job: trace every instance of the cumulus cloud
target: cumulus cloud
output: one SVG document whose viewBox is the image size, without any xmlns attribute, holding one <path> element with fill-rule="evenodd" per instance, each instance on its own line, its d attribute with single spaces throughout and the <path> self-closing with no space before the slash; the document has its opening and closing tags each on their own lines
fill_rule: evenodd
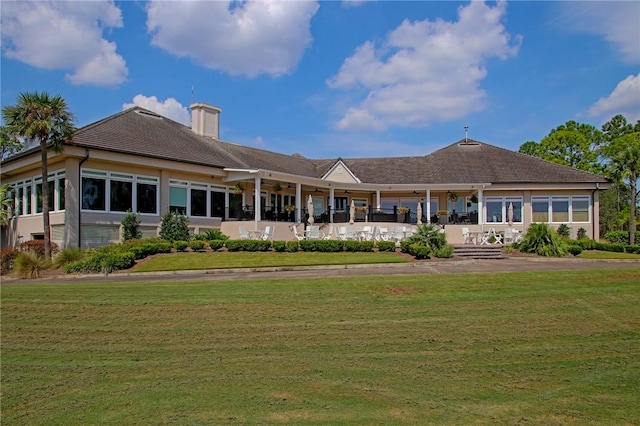
<svg viewBox="0 0 640 426">
<path fill-rule="evenodd" d="M 6 57 L 23 62 L 35 67 L 51 70 L 55 69 L 70 70 L 65 78 L 73 84 L 102 85 L 116 85 L 126 80 L 128 73 L 125 61 L 116 51 L 116 44 L 103 38 L 103 30 L 110 28 L 123 27 L 121 12 L 111 1 L 16 1 L 14 2 L 3 2 L 1 22 L 2 48 Z"/>
<path fill-rule="evenodd" d="M 138 93 L 133 99 L 133 103 L 127 103 L 123 104 L 123 110 L 137 106 L 142 107 L 163 116 L 185 125 L 190 125 L 190 114 L 188 108 L 184 106 L 175 99 L 173 98 L 168 98 L 164 101 L 159 101 L 156 96 L 152 96 L 148 97 Z"/>
<path fill-rule="evenodd" d="M 312 39 L 310 31 L 310 21 L 318 9 L 317 1 L 184 1 L 178 2 L 154 1 L 147 5 L 147 29 L 152 35 L 152 44 L 176 56 L 189 58 L 207 68 L 219 70 L 235 75 L 254 77 L 261 74 L 267 74 L 275 77 L 289 73 L 295 68 Z"/>
<path fill-rule="evenodd" d="M 606 117 L 621 114 L 625 116 L 630 121 L 635 121 L 640 119 L 640 73 L 636 75 L 630 75 L 618 84 L 614 90 L 606 97 L 599 99 L 589 110 L 589 114 L 592 116 Z"/>
<path fill-rule="evenodd" d="M 601 1 L 599 2 L 560 2 L 556 5 L 560 6 L 559 22 L 565 27 L 575 31 L 603 36 L 606 40 L 614 46 L 623 61 L 630 63 L 640 63 L 640 28 L 638 24 L 640 17 L 640 2 L 634 1 Z"/>
<path fill-rule="evenodd" d="M 491 58 L 506 59 L 518 53 L 521 42 L 519 35 L 513 41 L 501 22 L 506 12 L 506 4 L 500 1 L 493 7 L 475 1 L 458 9 L 458 22 L 448 22 L 440 20 L 406 21 L 389 33 L 380 47 L 370 40 L 358 47 L 353 55 L 344 61 L 338 73 L 326 82 L 331 89 L 363 90 L 367 96 L 356 106 L 349 107 L 335 126 L 342 130 L 384 130 L 390 127 L 410 127 L 425 126 L 432 122 L 456 119 L 483 108 L 486 94 L 479 85 L 487 74 L 486 61 Z"/>
</svg>

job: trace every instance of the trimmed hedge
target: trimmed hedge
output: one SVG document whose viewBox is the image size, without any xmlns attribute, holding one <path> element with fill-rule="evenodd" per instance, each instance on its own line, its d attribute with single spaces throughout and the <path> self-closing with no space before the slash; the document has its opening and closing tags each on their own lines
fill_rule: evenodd
<svg viewBox="0 0 640 426">
<path fill-rule="evenodd" d="M 95 251 L 85 259 L 80 261 L 70 263 L 65 265 L 63 269 L 65 273 L 109 273 L 118 270 L 131 268 L 135 263 L 135 257 L 133 253 L 129 252 L 107 251 Z"/>
<path fill-rule="evenodd" d="M 373 252 L 374 246 L 374 241 L 359 241 L 349 240 L 344 242 L 344 250 L 350 252 Z"/>
<path fill-rule="evenodd" d="M 396 248 L 396 243 L 393 241 L 380 241 L 375 244 L 379 252 L 395 252 Z"/>
<path fill-rule="evenodd" d="M 224 240 L 220 240 L 218 239 L 216 240 L 211 240 L 208 242 L 210 250 L 214 251 L 218 250 L 224 247 Z"/>
<path fill-rule="evenodd" d="M 253 252 L 260 251 L 268 251 L 271 247 L 271 241 L 267 240 L 233 240 L 231 239 L 226 241 L 225 245 L 229 251 L 249 251 Z"/>
<path fill-rule="evenodd" d="M 201 240 L 190 240 L 188 244 L 192 251 L 198 252 L 201 251 L 205 250 L 206 246 L 205 242 Z"/>
<path fill-rule="evenodd" d="M 604 239 L 612 243 L 619 243 L 628 245 L 630 242 L 630 231 L 611 231 L 605 234 Z M 635 231 L 635 240 L 636 244 L 640 243 L 640 231 Z"/>
<path fill-rule="evenodd" d="M 173 242 L 173 247 L 179 252 L 183 252 L 189 247 L 189 243 L 186 241 L 180 240 L 178 240 Z"/>
</svg>

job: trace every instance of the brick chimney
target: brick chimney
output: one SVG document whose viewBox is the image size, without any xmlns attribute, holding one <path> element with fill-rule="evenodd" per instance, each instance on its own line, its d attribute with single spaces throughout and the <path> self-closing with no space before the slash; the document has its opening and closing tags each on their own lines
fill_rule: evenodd
<svg viewBox="0 0 640 426">
<path fill-rule="evenodd" d="M 191 113 L 191 127 L 193 132 L 199 135 L 216 139 L 219 139 L 219 116 L 221 112 L 221 108 L 204 103 L 194 103 L 190 105 Z"/>
</svg>

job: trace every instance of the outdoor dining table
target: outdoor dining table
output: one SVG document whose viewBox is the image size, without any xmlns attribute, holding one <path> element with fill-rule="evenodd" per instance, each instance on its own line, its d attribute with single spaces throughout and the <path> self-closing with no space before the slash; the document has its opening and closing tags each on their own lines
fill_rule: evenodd
<svg viewBox="0 0 640 426">
<path fill-rule="evenodd" d="M 469 237 L 470 243 L 476 245 L 481 244 L 482 238 L 484 234 L 484 232 L 478 231 L 473 231 L 469 232 Z"/>
</svg>

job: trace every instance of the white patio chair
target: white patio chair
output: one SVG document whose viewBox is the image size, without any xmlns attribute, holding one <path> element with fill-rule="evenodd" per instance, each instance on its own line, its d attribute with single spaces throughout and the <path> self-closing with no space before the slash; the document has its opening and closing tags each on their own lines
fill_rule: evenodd
<svg viewBox="0 0 640 426">
<path fill-rule="evenodd" d="M 292 225 L 291 228 L 293 232 L 295 238 L 299 241 L 306 239 L 304 238 L 306 237 L 302 234 L 299 234 L 296 225 Z"/>
<path fill-rule="evenodd" d="M 361 231 L 362 239 L 366 241 L 370 241 L 373 237 L 373 230 L 372 226 L 364 226 Z"/>
<path fill-rule="evenodd" d="M 380 227 L 378 233 L 380 240 L 385 241 L 389 241 L 390 237 L 390 235 L 387 227 Z"/>
<path fill-rule="evenodd" d="M 270 226 L 266 226 L 261 238 L 266 241 L 267 240 L 273 240 L 273 238 L 275 231 L 275 226 L 274 226 L 268 225 Z"/>
<path fill-rule="evenodd" d="M 462 230 L 462 232 L 464 240 L 464 244 L 471 244 L 472 242 L 472 238 L 468 227 L 463 227 Z"/>
<path fill-rule="evenodd" d="M 333 225 L 330 225 L 327 232 L 326 232 L 322 235 L 322 239 L 327 240 L 332 239 L 333 235 Z"/>
<path fill-rule="evenodd" d="M 397 242 L 404 240 L 405 236 L 405 227 L 403 226 L 395 226 L 393 232 L 393 239 Z"/>
<path fill-rule="evenodd" d="M 343 241 L 347 240 L 347 234 L 346 227 L 344 226 L 340 226 L 339 228 L 338 226 L 337 235 L 338 239 Z"/>
<path fill-rule="evenodd" d="M 504 238 L 503 240 L 505 245 L 512 244 L 515 240 L 515 235 L 512 228 L 506 228 L 504 232 Z"/>
<path fill-rule="evenodd" d="M 247 240 L 245 239 L 250 239 L 250 235 L 246 226 L 239 226 L 239 233 L 240 239 L 242 239 Z"/>
<path fill-rule="evenodd" d="M 320 233 L 319 226 L 311 225 L 310 224 L 307 228 L 306 234 L 306 238 L 311 239 L 320 239 Z"/>
</svg>

